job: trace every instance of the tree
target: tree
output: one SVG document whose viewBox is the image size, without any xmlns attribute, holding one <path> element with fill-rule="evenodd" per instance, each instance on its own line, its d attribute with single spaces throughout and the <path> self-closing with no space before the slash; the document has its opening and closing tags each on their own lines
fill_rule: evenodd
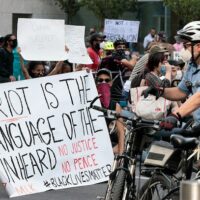
<svg viewBox="0 0 200 200">
<path fill-rule="evenodd" d="M 66 20 L 67 24 L 71 24 L 72 22 L 72 17 L 76 15 L 76 14 L 79 10 L 82 5 L 82 3 L 80 1 L 76 0 L 54 0 L 56 5 L 57 5 L 65 12 L 66 16 Z"/>
<path fill-rule="evenodd" d="M 81 0 L 81 3 L 94 13 L 94 15 L 98 18 L 100 23 L 100 27 L 102 28 L 104 24 L 104 19 L 107 18 L 113 19 L 117 19 L 120 17 L 122 17 L 123 13 L 127 11 L 134 11 L 136 8 L 136 4 L 137 0 Z"/>
<path fill-rule="evenodd" d="M 199 20 L 200 8 L 199 0 L 164 0 L 164 4 L 170 8 L 178 17 L 180 21 L 182 24 L 183 25 L 191 21 Z"/>
</svg>

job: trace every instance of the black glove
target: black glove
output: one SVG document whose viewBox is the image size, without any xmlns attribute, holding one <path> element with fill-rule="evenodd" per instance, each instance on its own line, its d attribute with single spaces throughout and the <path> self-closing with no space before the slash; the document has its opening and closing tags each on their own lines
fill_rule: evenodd
<svg viewBox="0 0 200 200">
<path fill-rule="evenodd" d="M 200 135 L 200 125 L 199 125 L 192 127 L 192 129 L 183 129 L 176 133 L 179 134 L 185 137 L 199 137 Z"/>
<path fill-rule="evenodd" d="M 171 130 L 181 124 L 181 120 L 180 117 L 174 114 L 172 114 L 168 115 L 160 124 L 160 127 L 166 130 Z"/>
<path fill-rule="evenodd" d="M 144 98 L 147 98 L 149 94 L 151 94 L 155 96 L 156 96 L 156 100 L 161 96 L 162 96 L 164 92 L 164 88 L 159 87 L 149 86 L 147 89 L 143 90 L 141 95 L 143 96 L 144 94 Z"/>
</svg>

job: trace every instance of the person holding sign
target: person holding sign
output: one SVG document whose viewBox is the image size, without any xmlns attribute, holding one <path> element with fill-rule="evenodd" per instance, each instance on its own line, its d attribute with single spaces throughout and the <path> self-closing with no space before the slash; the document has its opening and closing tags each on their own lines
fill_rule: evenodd
<svg viewBox="0 0 200 200">
<path fill-rule="evenodd" d="M 13 53 L 13 48 L 14 50 L 17 46 L 17 41 L 16 37 L 12 34 L 9 34 L 4 37 L 4 39 L 3 48 L 0 48 L 0 83 L 11 82 L 9 81 L 14 81 L 16 80 L 14 76 L 13 75 L 13 65 L 14 57 L 12 51 Z"/>
<path fill-rule="evenodd" d="M 18 48 L 18 52 L 20 56 L 20 63 L 22 71 L 24 75 L 25 79 L 37 78 L 45 76 L 48 76 L 58 74 L 62 67 L 63 63 L 62 61 L 58 62 L 57 63 L 53 70 L 49 73 L 47 74 L 45 66 L 45 62 L 43 61 L 31 61 L 28 63 L 28 67 L 25 66 L 23 59 L 20 53 L 22 49 Z"/>
</svg>

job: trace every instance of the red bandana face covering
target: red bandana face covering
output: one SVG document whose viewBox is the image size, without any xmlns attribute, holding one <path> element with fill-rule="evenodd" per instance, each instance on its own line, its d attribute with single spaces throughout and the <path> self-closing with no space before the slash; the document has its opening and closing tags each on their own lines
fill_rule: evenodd
<svg viewBox="0 0 200 200">
<path fill-rule="evenodd" d="M 107 83 L 101 83 L 97 85 L 97 90 L 99 95 L 101 95 L 100 98 L 101 103 L 103 107 L 108 108 L 110 104 L 111 97 L 110 90 L 111 86 Z"/>
</svg>

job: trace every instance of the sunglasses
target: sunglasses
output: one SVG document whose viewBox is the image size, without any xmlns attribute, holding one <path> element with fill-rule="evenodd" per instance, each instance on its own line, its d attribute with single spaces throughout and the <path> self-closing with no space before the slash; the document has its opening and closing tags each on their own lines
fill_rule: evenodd
<svg viewBox="0 0 200 200">
<path fill-rule="evenodd" d="M 98 81 L 96 82 L 103 83 L 101 82 L 106 82 L 107 83 L 111 81 L 111 79 L 107 78 L 106 79 L 100 78 L 96 80 Z"/>
</svg>

